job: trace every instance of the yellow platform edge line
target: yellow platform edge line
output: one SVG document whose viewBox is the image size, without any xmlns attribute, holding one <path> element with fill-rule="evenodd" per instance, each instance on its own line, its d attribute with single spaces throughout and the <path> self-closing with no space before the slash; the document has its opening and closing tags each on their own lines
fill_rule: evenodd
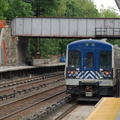
<svg viewBox="0 0 120 120">
<path fill-rule="evenodd" d="M 104 98 L 102 98 L 95 106 L 95 108 L 92 112 L 85 120 L 115 120 L 116 117 L 120 108 L 120 98 L 108 97 L 110 98 L 106 97 Z"/>
</svg>

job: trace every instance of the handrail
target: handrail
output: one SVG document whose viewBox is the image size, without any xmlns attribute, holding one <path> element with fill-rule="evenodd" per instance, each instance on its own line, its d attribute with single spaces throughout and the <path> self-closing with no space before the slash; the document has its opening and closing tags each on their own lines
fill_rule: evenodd
<svg viewBox="0 0 120 120">
<path fill-rule="evenodd" d="M 115 36 L 120 36 L 120 28 L 95 28 L 95 36 L 112 36 L 110 35 Z"/>
</svg>

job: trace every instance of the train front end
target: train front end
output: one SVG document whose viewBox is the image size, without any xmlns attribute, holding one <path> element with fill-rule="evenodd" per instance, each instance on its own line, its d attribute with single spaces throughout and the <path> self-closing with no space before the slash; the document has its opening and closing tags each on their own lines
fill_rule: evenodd
<svg viewBox="0 0 120 120">
<path fill-rule="evenodd" d="M 66 81 L 67 93 L 69 93 L 73 96 L 76 96 L 80 98 L 81 100 L 85 98 L 86 101 L 86 99 L 95 98 L 99 98 L 102 96 L 111 96 L 113 93 L 113 86 L 115 86 L 115 82 L 113 80 L 113 72 L 112 65 L 113 67 L 112 60 L 114 56 L 113 55 L 113 47 L 111 44 L 97 40 L 82 40 L 74 42 L 73 42 L 68 45 L 67 48 L 66 70 Z"/>
</svg>

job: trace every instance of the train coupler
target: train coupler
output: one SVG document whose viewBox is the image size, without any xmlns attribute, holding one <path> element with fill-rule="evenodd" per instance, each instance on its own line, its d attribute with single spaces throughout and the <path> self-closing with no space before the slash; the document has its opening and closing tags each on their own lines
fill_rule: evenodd
<svg viewBox="0 0 120 120">
<path fill-rule="evenodd" d="M 88 97 L 92 97 L 93 95 L 93 87 L 91 86 L 86 86 L 85 89 L 85 96 Z"/>
</svg>

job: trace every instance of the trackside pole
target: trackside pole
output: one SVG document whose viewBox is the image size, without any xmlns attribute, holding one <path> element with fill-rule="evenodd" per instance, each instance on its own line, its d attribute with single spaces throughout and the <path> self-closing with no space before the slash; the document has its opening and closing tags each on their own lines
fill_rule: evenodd
<svg viewBox="0 0 120 120">
<path fill-rule="evenodd" d="M 117 69 L 117 70 L 116 74 L 117 73 L 116 77 L 118 81 L 116 82 L 117 86 L 117 94 L 119 98 L 120 96 L 120 69 Z"/>
<path fill-rule="evenodd" d="M 118 79 L 118 97 L 120 97 L 120 79 Z"/>
</svg>

